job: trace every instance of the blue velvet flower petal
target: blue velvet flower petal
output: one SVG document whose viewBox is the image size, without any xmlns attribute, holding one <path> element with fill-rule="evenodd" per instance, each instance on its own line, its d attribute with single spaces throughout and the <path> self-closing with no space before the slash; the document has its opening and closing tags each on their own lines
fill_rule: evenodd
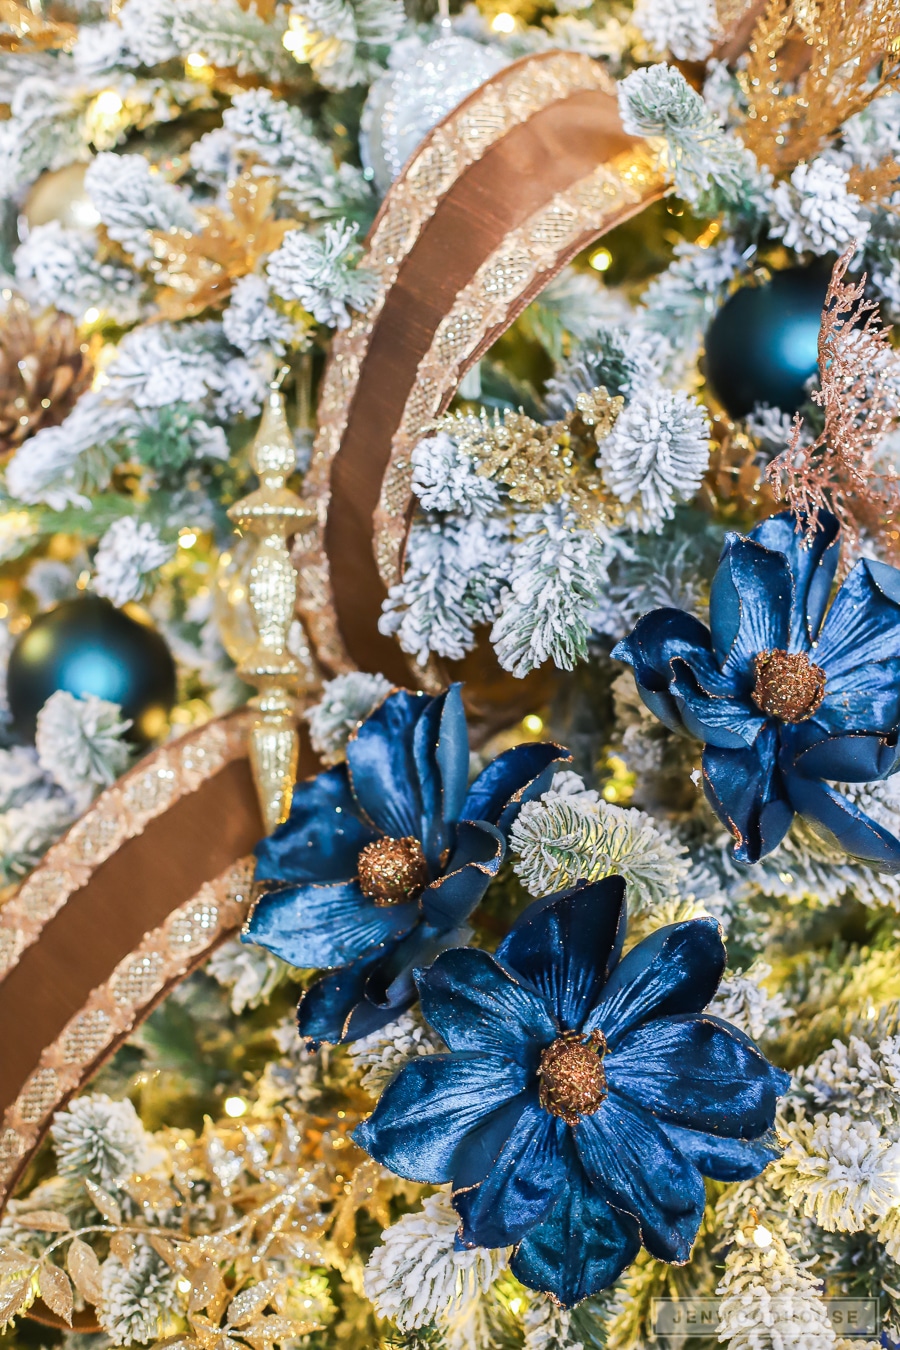
<svg viewBox="0 0 900 1350">
<path fill-rule="evenodd" d="M 498 874 L 505 852 L 505 839 L 496 827 L 483 821 L 460 821 L 457 831 L 456 846 L 443 874 L 425 890 L 420 898 L 421 910 L 427 922 L 433 926 L 454 927 L 466 920 L 480 902 L 489 884 Z"/>
<path fill-rule="evenodd" d="M 756 1138 L 772 1127 L 777 1099 L 789 1086 L 789 1076 L 769 1064 L 751 1039 L 732 1025 L 708 1015 L 686 1015 L 657 1019 L 630 1032 L 603 1061 L 609 1089 L 653 1111 L 660 1119 L 726 1137 Z"/>
<path fill-rule="evenodd" d="M 789 651 L 806 651 L 818 636 L 830 594 L 840 552 L 839 526 L 835 517 L 826 511 L 820 513 L 817 531 L 810 543 L 806 542 L 805 521 L 799 522 L 794 512 L 782 512 L 764 521 L 751 532 L 750 538 L 766 548 L 784 555 L 792 574 L 794 583 L 794 599 L 791 617 Z"/>
<path fill-rule="evenodd" d="M 311 984 L 301 998 L 297 1011 L 297 1023 L 300 1036 L 314 1047 L 323 1042 L 337 1043 L 345 1038 L 348 1021 L 356 1008 L 363 1002 L 366 982 L 373 967 L 384 954 L 378 950 L 323 976 Z M 397 1016 L 397 1012 L 388 1012 L 384 1018 L 386 1022 Z"/>
<path fill-rule="evenodd" d="M 714 996 L 725 967 L 726 955 L 719 924 L 712 917 L 703 917 L 660 928 L 634 947 L 618 964 L 604 988 L 599 1001 L 583 1024 L 586 1031 L 602 1029 L 610 1050 L 614 1049 L 628 1032 L 648 1018 L 700 1012 Z"/>
<path fill-rule="evenodd" d="M 728 750 L 710 746 L 705 749 L 702 760 L 703 787 L 707 799 L 721 821 L 729 830 L 735 840 L 734 857 L 740 862 L 753 863 L 773 850 L 786 834 L 793 816 L 793 809 L 787 801 L 776 765 L 777 731 L 770 723 L 760 734 L 754 747 L 742 750 Z"/>
<path fill-rule="evenodd" d="M 824 841 L 857 859 L 871 864 L 879 870 L 891 873 L 900 871 L 900 840 L 828 784 L 791 774 L 785 782 L 794 808 Z"/>
<path fill-rule="evenodd" d="M 427 703 L 415 727 L 413 749 L 422 804 L 422 821 L 416 832 L 422 844 L 430 875 L 435 876 L 440 868 L 440 859 L 452 841 L 452 829 L 458 818 L 466 794 L 469 760 L 468 732 L 459 684 L 453 684 L 443 693 Z"/>
<path fill-rule="evenodd" d="M 830 680 L 826 677 L 826 694 L 812 721 L 828 734 L 862 731 L 890 735 L 900 724 L 900 657 L 892 660 L 864 665 L 852 673 Z"/>
<path fill-rule="evenodd" d="M 487 821 L 496 825 L 506 835 L 522 804 L 546 791 L 554 774 L 572 762 L 569 752 L 551 743 L 523 743 L 500 754 L 482 770 L 471 785 L 460 812 L 460 819 Z"/>
<path fill-rule="evenodd" d="M 757 654 L 766 649 L 785 649 L 788 643 L 793 594 L 791 573 L 785 558 L 750 539 L 736 534 L 729 534 L 710 591 L 710 627 L 713 649 L 725 673 L 752 683 L 751 675 Z"/>
<path fill-rule="evenodd" d="M 900 657 L 900 570 L 866 558 L 857 563 L 840 588 L 824 622 L 819 642 L 811 656 L 826 672 L 826 696 L 847 690 L 851 692 L 864 668 L 876 663 L 893 661 Z M 881 727 L 861 725 L 854 729 L 877 731 Z"/>
<path fill-rule="evenodd" d="M 549 1293 L 564 1307 L 572 1307 L 587 1297 L 611 1285 L 634 1259 L 640 1249 L 639 1227 L 632 1217 L 615 1209 L 603 1193 L 591 1186 L 575 1156 L 567 1167 L 568 1183 L 549 1215 L 527 1234 L 516 1250 L 510 1263 L 512 1272 L 527 1287 Z"/>
<path fill-rule="evenodd" d="M 562 1143 L 566 1127 L 561 1120 L 545 1111 L 534 1100 L 525 1107 L 488 1174 L 480 1184 L 453 1193 L 453 1204 L 462 1221 L 461 1239 L 464 1244 L 492 1248 L 511 1245 L 521 1240 L 530 1229 L 543 1218 L 568 1181 Z"/>
<path fill-rule="evenodd" d="M 396 940 L 411 930 L 418 920 L 418 906 L 414 903 L 380 907 L 362 894 L 356 880 L 331 885 L 306 883 L 269 892 L 258 899 L 244 928 L 242 939 L 266 948 L 290 964 L 303 969 L 333 967 L 353 960 L 375 947 Z"/>
<path fill-rule="evenodd" d="M 900 746 L 895 739 L 860 733 L 850 733 L 824 738 L 792 754 L 791 770 L 806 778 L 848 782 L 867 782 L 886 778 L 895 772 L 900 762 Z"/>
<path fill-rule="evenodd" d="M 503 969 L 491 955 L 479 949 L 448 950 L 417 978 L 423 1015 L 452 1050 L 500 1053 L 518 1061 L 525 1067 L 536 1071 L 540 1048 L 554 1040 L 559 1030 L 545 1001 Z"/>
<path fill-rule="evenodd" d="M 705 743 L 725 749 L 741 749 L 746 746 L 752 746 L 767 720 L 749 698 L 735 693 L 735 681 L 723 676 L 714 666 L 708 653 L 696 652 L 685 658 L 675 658 L 672 663 L 673 676 L 670 689 L 679 706 L 683 725 L 689 733 Z"/>
<path fill-rule="evenodd" d="M 418 969 L 429 965 L 443 952 L 466 944 L 471 939 L 472 931 L 469 927 L 435 928 L 425 923 L 420 923 L 398 942 L 389 947 L 382 960 L 374 965 L 365 986 L 366 1001 L 374 1006 L 389 1010 L 399 1010 L 410 1006 L 416 996 L 415 974 Z M 348 1026 L 349 1040 L 367 1034 L 357 1029 L 356 1016 Z"/>
<path fill-rule="evenodd" d="M 464 1148 L 467 1136 L 491 1114 L 526 1089 L 529 1074 L 521 1065 L 498 1055 L 478 1054 L 471 1055 L 443 1054 L 421 1057 L 406 1065 L 386 1088 L 371 1116 L 354 1130 L 354 1140 L 377 1160 L 401 1177 L 416 1181 L 438 1184 L 452 1180 L 460 1150 Z"/>
<path fill-rule="evenodd" d="M 576 1145 L 589 1180 L 598 1188 L 606 1191 L 614 1204 L 639 1221 L 643 1245 L 659 1260 L 686 1263 L 699 1228 L 705 1204 L 705 1188 L 699 1172 L 673 1145 L 666 1133 L 649 1112 L 611 1093 L 595 1114 L 581 1117 L 574 1129 Z"/>
<path fill-rule="evenodd" d="M 632 666 L 637 686 L 643 700 L 653 713 L 672 730 L 682 730 L 681 713 L 669 690 L 672 675 L 671 662 L 676 657 L 687 656 L 696 651 L 711 652 L 710 633 L 701 622 L 688 613 L 671 608 L 661 608 L 640 618 L 631 634 L 617 644 L 611 653 L 614 658 Z"/>
<path fill-rule="evenodd" d="M 360 851 L 377 836 L 376 831 L 358 817 L 356 804 L 351 792 L 346 767 L 342 764 L 295 785 L 289 818 L 256 846 L 256 880 L 319 881 L 347 881 L 356 875 L 356 860 Z"/>
<path fill-rule="evenodd" d="M 661 1122 L 660 1126 L 676 1147 L 703 1175 L 722 1182 L 745 1180 L 756 1176 L 781 1153 L 773 1137 L 771 1141 L 766 1137 L 756 1140 L 725 1138 L 677 1126 L 667 1122 Z"/>
<path fill-rule="evenodd" d="M 396 690 L 363 722 L 347 743 L 346 758 L 353 793 L 366 816 L 381 832 L 393 838 L 421 837 L 423 811 L 414 747 L 416 725 L 431 701 L 404 690 Z"/>
<path fill-rule="evenodd" d="M 590 884 L 583 884 L 567 894 L 529 906 L 496 951 L 498 961 L 526 979 L 547 1002 L 562 1029 L 580 1030 L 618 959 L 625 931 L 625 882 L 615 875 Z"/>
</svg>

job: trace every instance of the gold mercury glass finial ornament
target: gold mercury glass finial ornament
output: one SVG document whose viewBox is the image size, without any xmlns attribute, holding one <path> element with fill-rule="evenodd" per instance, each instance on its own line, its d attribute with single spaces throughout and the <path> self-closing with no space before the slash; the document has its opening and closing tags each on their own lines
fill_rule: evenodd
<svg viewBox="0 0 900 1350">
<path fill-rule="evenodd" d="M 250 451 L 250 464 L 259 477 L 259 487 L 230 507 L 228 515 L 241 532 L 252 537 L 252 548 L 243 568 L 244 585 L 252 613 L 255 639 L 241 657 L 237 674 L 259 691 L 249 702 L 257 714 L 251 731 L 250 757 L 266 830 L 270 833 L 288 814 L 298 763 L 297 698 L 314 689 L 318 677 L 300 624 L 294 628 L 298 578 L 290 558 L 287 540 L 314 522 L 314 511 L 285 483 L 296 467 L 296 448 L 287 420 L 280 385 L 286 371 L 268 387 L 261 423 Z"/>
</svg>

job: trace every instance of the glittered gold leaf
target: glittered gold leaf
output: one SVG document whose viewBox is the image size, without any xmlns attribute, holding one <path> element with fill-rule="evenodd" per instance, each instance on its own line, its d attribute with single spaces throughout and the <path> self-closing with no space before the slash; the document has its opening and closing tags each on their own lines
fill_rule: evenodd
<svg viewBox="0 0 900 1350">
<path fill-rule="evenodd" d="M 10 1278 L 0 1279 L 0 1328 L 4 1327 L 17 1316 L 26 1310 L 34 1300 L 35 1294 L 34 1282 L 30 1270 L 27 1274 Z"/>
<path fill-rule="evenodd" d="M 168 1266 L 172 1269 L 176 1269 L 179 1263 L 177 1250 L 171 1242 L 153 1233 L 148 1239 L 151 1246 Z"/>
<path fill-rule="evenodd" d="M 0 49 L 14 51 L 25 49 L 40 50 L 65 49 L 73 46 L 77 36 L 77 30 L 73 24 L 56 22 L 42 17 L 38 6 L 33 7 L 15 0 L 0 0 L 0 22 L 10 29 L 9 33 L 0 34 Z"/>
<path fill-rule="evenodd" d="M 286 1341 L 308 1334 L 317 1328 L 318 1323 L 301 1321 L 275 1315 L 263 1318 L 249 1326 L 242 1328 L 241 1337 L 257 1350 L 266 1350 L 273 1345 L 282 1344 Z"/>
<path fill-rule="evenodd" d="M 58 1211 L 44 1210 L 36 1210 L 17 1215 L 17 1222 L 24 1227 L 42 1231 L 55 1232 L 61 1232 L 68 1231 L 71 1226 L 67 1217 Z"/>
<path fill-rule="evenodd" d="M 42 1299 L 49 1309 L 71 1326 L 74 1300 L 71 1281 L 63 1270 L 49 1262 L 41 1265 L 39 1272 L 39 1291 Z"/>
<path fill-rule="evenodd" d="M 91 1247 L 79 1238 L 74 1238 L 70 1244 L 67 1259 L 67 1268 L 78 1291 L 87 1302 L 95 1305 L 99 1303 L 103 1295 L 101 1269 L 99 1260 Z"/>
<path fill-rule="evenodd" d="M 121 1211 L 118 1204 L 108 1192 L 91 1180 L 85 1180 L 84 1185 L 95 1207 L 104 1218 L 115 1224 L 121 1224 L 122 1220 Z"/>
<path fill-rule="evenodd" d="M 113 1255 L 126 1266 L 130 1266 L 135 1252 L 135 1242 L 128 1234 L 120 1232 L 113 1235 L 110 1239 L 110 1249 Z"/>
<path fill-rule="evenodd" d="M 227 1320 L 232 1327 L 240 1327 L 252 1321 L 266 1306 L 272 1299 L 280 1284 L 279 1279 L 269 1279 L 260 1282 L 243 1291 L 234 1298 L 228 1307 Z"/>
</svg>

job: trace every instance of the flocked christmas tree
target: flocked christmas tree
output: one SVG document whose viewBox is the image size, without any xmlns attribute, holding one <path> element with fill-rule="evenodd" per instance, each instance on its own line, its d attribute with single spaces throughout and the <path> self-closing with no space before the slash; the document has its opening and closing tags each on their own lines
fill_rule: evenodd
<svg viewBox="0 0 900 1350">
<path fill-rule="evenodd" d="M 348 869 L 360 915 L 322 904 L 277 927 L 278 886 L 305 887 L 270 841 L 249 943 L 231 942 L 173 992 L 65 1110 L 0 1223 L 0 1317 L 5 1345 L 170 1345 L 181 1350 L 437 1346 L 450 1350 L 641 1350 L 667 1309 L 705 1300 L 715 1320 L 698 1345 L 783 1350 L 900 1342 L 900 793 L 893 781 L 900 703 L 897 471 L 900 455 L 900 369 L 889 328 L 900 314 L 900 35 L 895 0 L 768 0 L 742 55 L 723 54 L 724 24 L 711 0 L 476 2 L 447 14 L 417 0 L 0 0 L 0 452 L 0 654 L 11 685 L 0 728 L 0 868 L 9 895 L 55 840 L 148 747 L 247 701 L 233 664 L 231 505 L 252 486 L 247 457 L 269 382 L 282 371 L 302 488 L 324 355 L 375 292 L 360 246 L 391 180 L 426 131 L 480 83 L 518 57 L 560 47 L 599 59 L 617 80 L 622 123 L 658 150 L 669 194 L 568 267 L 523 313 L 412 452 L 415 505 L 403 567 L 378 621 L 413 664 L 462 657 L 484 640 L 512 676 L 552 672 L 545 704 L 472 754 L 469 835 L 463 748 L 454 760 L 456 813 L 434 818 L 424 842 L 374 821 L 380 794 L 340 766 L 381 730 L 392 687 L 378 672 L 339 675 L 305 712 L 313 747 L 360 817 Z M 153 688 L 139 684 L 144 648 L 119 670 L 122 685 L 78 694 L 21 680 L 27 636 L 45 628 L 64 655 L 84 641 L 86 616 L 108 625 L 137 603 L 166 643 L 178 676 L 173 696 L 163 652 Z M 497 1116 L 477 1141 L 456 1120 L 449 1075 L 496 1051 L 476 1039 L 502 1006 L 504 1067 L 480 1084 Z M 693 1117 L 652 1096 L 655 1073 L 676 1097 L 685 1060 L 671 1062 L 668 1021 L 708 1030 L 711 1061 L 696 1050 Z M 526 966 L 524 931 L 544 934 L 539 960 L 596 958 L 583 1008 L 559 1008 L 553 966 Z M 705 995 L 638 995 L 633 971 L 655 972 L 661 946 Z M 878 1300 L 868 1339 L 844 1341 L 828 1309 L 832 1300 Z M 562 1253 L 545 1211 L 522 1213 L 549 1176 L 571 1222 Z M 460 734 L 451 694 L 423 718 L 418 754 L 442 715 L 445 744 Z M 618 968 L 612 929 L 624 883 L 629 923 Z M 385 982 L 351 984 L 333 974 L 354 959 Z M 712 1100 L 726 1045 L 734 1102 Z M 579 886 L 575 900 L 553 900 L 508 935 L 526 906 Z M 437 1162 L 437 1136 L 459 1127 L 459 1155 Z M 622 1110 L 621 1161 L 600 1145 Z M 526 1172 L 497 1180 L 507 1140 Z M 544 1152 L 528 1172 L 527 1110 Z M 453 916 L 433 898 L 452 876 Z M 375 784 L 402 805 L 409 783 Z M 61 1327 L 33 1321 L 38 1296 Z M 530 991 L 513 1008 L 509 971 Z M 474 778 L 487 765 L 503 801 Z M 535 761 L 504 757 L 526 741 Z M 465 1002 L 477 985 L 481 1022 Z"/>
</svg>

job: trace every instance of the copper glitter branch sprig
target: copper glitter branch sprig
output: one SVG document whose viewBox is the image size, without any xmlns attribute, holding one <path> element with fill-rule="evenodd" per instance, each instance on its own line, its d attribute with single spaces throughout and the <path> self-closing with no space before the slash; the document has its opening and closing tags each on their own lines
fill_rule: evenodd
<svg viewBox="0 0 900 1350">
<path fill-rule="evenodd" d="M 803 443 L 804 420 L 797 414 L 789 446 L 768 466 L 767 476 L 777 492 L 799 516 L 805 517 L 808 537 L 816 533 L 821 511 L 830 511 L 838 518 L 850 547 L 844 556 L 851 558 L 863 532 L 881 539 L 889 552 L 896 543 L 890 536 L 900 498 L 900 482 L 892 465 L 882 467 L 877 463 L 878 446 L 898 422 L 896 391 L 900 370 L 890 342 L 890 329 L 882 326 L 876 302 L 865 299 L 866 275 L 855 284 L 844 281 L 855 248 L 850 248 L 835 264 L 826 295 L 818 343 L 819 387 L 810 397 L 824 412 L 824 428 L 814 440 Z"/>
</svg>

